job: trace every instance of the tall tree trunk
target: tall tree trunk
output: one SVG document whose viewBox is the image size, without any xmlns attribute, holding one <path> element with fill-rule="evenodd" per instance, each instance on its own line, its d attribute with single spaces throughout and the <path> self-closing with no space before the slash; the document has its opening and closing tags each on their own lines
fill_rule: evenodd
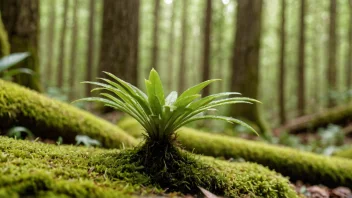
<svg viewBox="0 0 352 198">
<path fill-rule="evenodd" d="M 90 14 L 89 19 L 88 36 L 88 40 L 87 57 L 86 80 L 89 81 L 93 80 L 94 60 L 95 36 L 94 31 L 95 13 L 96 15 L 95 8 L 95 0 L 90 0 Z M 92 88 L 91 84 L 87 84 L 86 89 L 86 96 L 88 96 L 90 95 L 90 91 Z"/>
<path fill-rule="evenodd" d="M 232 60 L 232 75 L 231 90 L 234 91 L 241 92 L 244 97 L 258 98 L 259 76 L 259 55 L 261 34 L 262 8 L 263 0 L 238 0 L 237 13 L 237 21 L 234 48 Z M 233 105 L 232 110 L 230 113 L 232 117 L 243 119 L 257 125 L 258 131 L 266 136 L 269 131 L 262 117 L 258 104 L 251 105 Z"/>
<path fill-rule="evenodd" d="M 206 2 L 204 22 L 204 26 L 203 55 L 203 66 L 202 81 L 206 81 L 207 80 L 210 78 L 210 62 L 211 44 L 210 39 L 211 35 L 211 31 L 212 11 L 212 0 L 207 0 Z M 208 86 L 204 88 L 203 92 L 203 96 L 206 96 L 210 94 L 210 87 Z"/>
<path fill-rule="evenodd" d="M 47 62 L 45 66 L 46 67 L 45 70 L 44 75 L 45 73 L 45 84 L 48 85 L 52 85 L 53 81 L 53 64 L 54 46 L 55 35 L 56 19 L 56 0 L 52 0 L 50 3 L 50 10 L 48 24 L 48 28 L 47 41 L 46 40 L 48 53 L 47 60 Z"/>
<path fill-rule="evenodd" d="M 76 76 L 76 72 L 78 68 L 77 65 L 76 56 L 77 58 L 77 50 L 78 30 L 78 17 L 77 19 L 78 7 L 79 3 L 78 0 L 74 0 L 73 15 L 72 21 L 73 21 L 72 35 L 71 48 L 71 56 L 70 61 L 71 59 L 69 66 L 70 64 L 69 77 L 69 88 L 70 86 L 69 99 L 71 100 L 73 99 L 76 92 L 75 88 L 76 83 L 75 82 Z"/>
<path fill-rule="evenodd" d="M 140 0 L 104 0 L 103 27 L 100 58 L 100 70 L 110 72 L 127 81 L 132 84 L 136 85 L 137 83 L 138 48 L 139 34 L 139 14 Z"/>
<path fill-rule="evenodd" d="M 297 104 L 298 116 L 301 116 L 305 114 L 305 15 L 306 13 L 305 8 L 306 10 L 305 0 L 301 0 L 300 10 L 299 29 L 299 36 L 298 53 L 297 78 L 298 76 L 297 83 L 298 83 L 297 88 Z"/>
<path fill-rule="evenodd" d="M 157 70 L 158 68 L 159 51 L 158 46 L 159 42 L 159 30 L 160 12 L 160 0 L 154 0 L 154 18 L 153 37 L 153 41 L 152 54 L 151 67 L 152 67 Z"/>
<path fill-rule="evenodd" d="M 286 121 L 285 97 L 285 85 L 286 67 L 285 63 L 286 41 L 286 0 L 281 0 L 281 25 L 279 33 L 280 37 L 280 48 L 279 69 L 279 84 L 278 82 L 279 88 L 279 93 L 278 91 L 279 97 L 278 95 L 279 101 L 279 110 L 280 124 L 284 124 Z"/>
<path fill-rule="evenodd" d="M 224 52 L 223 45 L 224 37 L 224 33 L 225 13 L 225 7 L 223 3 L 221 2 L 220 1 L 221 6 L 219 12 L 221 16 L 220 15 L 219 23 L 217 29 L 218 35 L 217 42 L 218 46 L 217 51 L 218 55 L 217 56 L 217 65 L 215 65 L 217 69 L 216 69 L 218 72 L 218 78 L 223 80 L 217 83 L 217 90 L 221 91 L 223 90 L 224 80 L 226 70 L 224 66 Z"/>
<path fill-rule="evenodd" d="M 186 59 L 187 39 L 188 26 L 187 22 L 188 8 L 188 3 L 190 3 L 186 0 L 183 0 L 182 14 L 182 18 L 181 37 L 180 61 L 179 74 L 179 83 L 178 87 L 179 93 L 180 93 L 185 90 L 185 88 L 187 76 L 185 72 L 186 68 Z"/>
<path fill-rule="evenodd" d="M 5 28 L 8 32 L 8 36 L 11 47 L 11 53 L 20 52 L 28 52 L 32 55 L 24 61 L 19 64 L 18 63 L 18 67 L 31 69 L 37 74 L 35 75 L 22 74 L 15 77 L 14 81 L 29 88 L 40 92 L 42 89 L 40 82 L 40 76 L 38 52 L 39 19 L 39 0 L 0 0 L 0 8 L 1 14 Z"/>
<path fill-rule="evenodd" d="M 8 55 L 10 52 L 10 45 L 8 40 L 8 36 L 4 26 L 1 17 L 0 19 L 0 58 L 1 58 Z"/>
<path fill-rule="evenodd" d="M 65 43 L 67 27 L 68 9 L 69 2 L 68 0 L 64 0 L 64 10 L 63 15 L 62 28 L 60 34 L 59 54 L 58 61 L 58 67 L 57 65 L 58 71 L 58 87 L 62 88 L 63 87 L 65 68 Z"/>
<path fill-rule="evenodd" d="M 351 89 L 352 77 L 352 0 L 348 0 L 349 2 L 349 21 L 349 25 L 348 42 L 348 49 L 346 53 L 346 87 L 348 90 Z"/>
<path fill-rule="evenodd" d="M 173 88 L 174 82 L 174 77 L 173 79 L 174 73 L 174 54 L 175 32 L 174 34 L 175 28 L 175 5 L 176 1 L 173 1 L 171 7 L 172 5 L 171 12 L 171 17 L 170 21 L 171 25 L 170 29 L 168 42 L 169 50 L 168 56 L 167 58 L 169 66 L 170 77 L 168 79 L 168 85 L 170 90 L 174 89 Z"/>
<path fill-rule="evenodd" d="M 319 111 L 321 107 L 320 105 L 320 101 L 321 85 L 321 77 L 320 73 L 321 69 L 321 63 L 322 63 L 320 55 L 320 49 L 319 51 L 320 45 L 320 37 L 316 35 L 318 35 L 320 34 L 319 29 L 315 27 L 314 31 L 314 35 L 312 47 L 313 54 L 312 59 L 314 75 L 312 85 L 313 83 L 314 97 L 314 109 L 316 109 L 316 111 Z"/>
<path fill-rule="evenodd" d="M 330 20 L 329 31 L 328 52 L 328 71 L 327 75 L 328 81 L 328 87 L 329 95 L 331 95 L 331 92 L 336 91 L 337 91 L 337 67 L 336 56 L 337 52 L 336 35 L 336 26 L 337 4 L 336 0 L 330 0 Z M 336 101 L 330 96 L 329 99 L 328 104 L 329 107 L 332 107 L 336 105 Z"/>
</svg>

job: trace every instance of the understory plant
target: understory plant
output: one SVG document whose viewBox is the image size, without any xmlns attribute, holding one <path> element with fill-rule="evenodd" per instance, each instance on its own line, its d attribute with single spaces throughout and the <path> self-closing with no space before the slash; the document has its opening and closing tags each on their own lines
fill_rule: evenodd
<svg viewBox="0 0 352 198">
<path fill-rule="evenodd" d="M 195 193 L 199 191 L 197 187 L 202 187 L 214 192 L 223 193 L 227 188 L 222 175 L 215 172 L 209 165 L 203 164 L 192 157 L 192 155 L 182 151 L 177 145 L 176 140 L 176 133 L 179 128 L 189 123 L 200 120 L 214 119 L 242 125 L 256 133 L 252 127 L 245 123 L 237 119 L 229 117 L 216 115 L 206 115 L 207 111 L 214 111 L 218 107 L 224 105 L 244 103 L 251 104 L 259 101 L 245 97 L 237 97 L 241 94 L 237 92 L 226 92 L 210 95 L 202 98 L 200 93 L 205 87 L 214 82 L 219 81 L 219 79 L 208 80 L 198 84 L 188 89 L 179 95 L 176 91 L 172 91 L 169 95 L 165 96 L 162 83 L 158 74 L 153 68 L 150 73 L 149 78 L 145 80 L 146 94 L 134 86 L 110 73 L 104 72 L 111 78 L 99 78 L 102 82 L 82 82 L 99 86 L 91 91 L 100 91 L 100 97 L 90 97 L 81 99 L 77 101 L 89 101 L 100 102 L 107 106 L 126 113 L 136 119 L 143 127 L 145 131 L 145 140 L 138 148 L 120 153 L 115 166 L 120 166 L 119 164 L 124 163 L 135 164 L 127 167 L 139 167 L 138 170 L 144 174 L 149 175 L 154 184 L 157 184 L 172 191 L 179 191 L 185 193 Z"/>
</svg>

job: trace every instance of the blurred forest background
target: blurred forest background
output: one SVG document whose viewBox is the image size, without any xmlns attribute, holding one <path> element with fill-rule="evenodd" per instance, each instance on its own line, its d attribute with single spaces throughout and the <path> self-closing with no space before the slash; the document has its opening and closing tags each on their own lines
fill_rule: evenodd
<svg viewBox="0 0 352 198">
<path fill-rule="evenodd" d="M 329 107 L 347 104 L 352 95 L 352 0 L 249 0 L 68 0 L 0 0 L 0 10 L 11 47 L 11 52 L 28 51 L 32 53 L 30 60 L 39 74 L 38 83 L 21 82 L 25 85 L 66 102 L 89 95 L 91 87 L 78 83 L 85 80 L 92 80 L 104 74 L 100 71 L 109 71 L 138 86 L 143 88 L 143 82 L 152 67 L 159 72 L 164 83 L 166 92 L 173 90 L 181 91 L 188 87 L 206 79 L 215 78 L 223 79 L 220 83 L 212 85 L 204 94 L 226 91 L 239 91 L 245 96 L 259 99 L 264 104 L 259 106 L 229 108 L 221 110 L 233 116 L 240 115 L 258 126 L 259 131 L 266 131 L 280 126 L 297 117 L 320 112 Z M 220 126 L 216 124 L 209 126 L 218 131 Z"/>
</svg>

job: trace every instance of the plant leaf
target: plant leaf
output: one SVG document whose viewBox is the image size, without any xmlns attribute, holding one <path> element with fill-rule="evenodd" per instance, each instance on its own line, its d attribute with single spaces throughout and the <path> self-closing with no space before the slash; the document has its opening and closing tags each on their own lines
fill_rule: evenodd
<svg viewBox="0 0 352 198">
<path fill-rule="evenodd" d="M 14 53 L 4 57 L 0 59 L 0 72 L 1 72 L 13 66 L 22 61 L 31 55 L 27 52 L 23 52 L 21 53 Z"/>
</svg>

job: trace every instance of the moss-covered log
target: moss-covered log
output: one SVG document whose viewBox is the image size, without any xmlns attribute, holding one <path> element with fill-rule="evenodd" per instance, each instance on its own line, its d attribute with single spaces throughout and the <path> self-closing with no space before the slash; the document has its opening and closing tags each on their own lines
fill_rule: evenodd
<svg viewBox="0 0 352 198">
<path fill-rule="evenodd" d="M 304 116 L 291 121 L 283 126 L 279 128 L 275 131 L 275 133 L 279 133 L 285 131 L 293 133 L 312 131 L 317 129 L 321 127 L 325 127 L 329 124 L 332 124 L 345 125 L 352 121 L 352 103 L 347 104 L 343 105 L 337 107 L 331 108 L 315 114 Z"/>
<path fill-rule="evenodd" d="M 332 155 L 339 157 L 347 158 L 352 159 L 352 149 L 351 147 L 346 149 L 344 149 L 336 152 Z"/>
<path fill-rule="evenodd" d="M 237 138 L 212 134 L 207 133 L 188 128 L 181 128 L 177 134 L 178 140 L 185 149 L 197 153 L 216 157 L 235 158 L 242 158 L 247 161 L 259 163 L 286 176 L 289 176 L 291 180 L 302 180 L 314 184 L 323 184 L 332 187 L 341 186 L 352 186 L 352 160 L 318 155 L 313 153 L 300 151 L 291 148 L 269 145 L 264 143 L 245 140 Z M 126 131 L 132 134 L 139 138 L 142 132 L 141 127 L 134 119 L 127 118 L 119 123 L 119 126 Z"/>
<path fill-rule="evenodd" d="M 0 170 L 2 174 L 0 176 L 0 197 L 18 197 L 25 196 L 46 197 L 50 196 L 73 197 L 129 197 L 133 195 L 156 193 L 161 192 L 159 188 L 150 184 L 150 178 L 133 170 L 133 166 L 122 170 L 117 168 L 122 165 L 114 163 L 119 150 L 109 150 L 88 148 L 69 146 L 59 146 L 0 137 Z M 280 176 L 276 173 L 256 164 L 248 163 L 232 163 L 211 158 L 198 156 L 197 159 L 211 165 L 215 169 L 225 176 L 229 183 L 230 187 L 226 193 L 232 197 L 250 195 L 250 197 L 266 197 L 270 198 L 279 197 L 297 197 L 294 191 L 290 186 L 287 179 Z M 103 157 L 105 158 L 97 164 L 97 159 L 101 159 Z M 112 172 L 115 177 L 111 177 Z"/>
<path fill-rule="evenodd" d="M 10 50 L 10 47 L 8 39 L 7 33 L 5 29 L 4 25 L 1 19 L 1 16 L 0 19 L 0 58 L 9 54 Z"/>
<path fill-rule="evenodd" d="M 108 148 L 126 146 L 136 145 L 137 141 L 133 137 L 123 132 L 124 131 L 110 123 L 94 116 L 89 113 L 69 105 L 46 97 L 35 92 L 10 82 L 0 80 L 0 130 L 3 134 L 6 129 L 15 126 L 23 126 L 29 129 L 37 136 L 56 140 L 60 135 L 63 139 L 64 143 L 75 143 L 75 135 L 84 134 L 101 142 L 103 146 Z"/>
</svg>

